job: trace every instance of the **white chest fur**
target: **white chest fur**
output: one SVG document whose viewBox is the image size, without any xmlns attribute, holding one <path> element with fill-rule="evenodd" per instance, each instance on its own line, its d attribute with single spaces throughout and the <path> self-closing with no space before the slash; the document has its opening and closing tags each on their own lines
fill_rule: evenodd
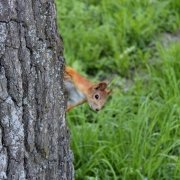
<svg viewBox="0 0 180 180">
<path fill-rule="evenodd" d="M 84 94 L 77 89 L 72 82 L 72 81 L 67 80 L 63 83 L 65 83 L 65 87 L 68 94 L 68 105 L 77 104 L 77 102 L 81 102 L 82 101 L 86 98 Z"/>
</svg>

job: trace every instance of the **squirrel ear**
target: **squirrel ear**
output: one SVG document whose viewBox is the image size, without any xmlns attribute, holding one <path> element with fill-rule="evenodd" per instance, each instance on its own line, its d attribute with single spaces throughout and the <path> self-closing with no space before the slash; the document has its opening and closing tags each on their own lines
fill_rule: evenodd
<svg viewBox="0 0 180 180">
<path fill-rule="evenodd" d="M 96 90 L 105 90 L 107 86 L 107 83 L 105 82 L 102 82 L 98 83 L 95 87 Z"/>
</svg>

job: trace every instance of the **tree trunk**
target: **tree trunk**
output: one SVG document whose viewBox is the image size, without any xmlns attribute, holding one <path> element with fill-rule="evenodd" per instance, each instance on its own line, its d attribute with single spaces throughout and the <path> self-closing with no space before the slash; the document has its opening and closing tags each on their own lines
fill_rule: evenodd
<svg viewBox="0 0 180 180">
<path fill-rule="evenodd" d="M 69 147 L 69 134 L 66 126 L 65 117 L 65 100 L 63 90 L 63 52 L 62 43 L 57 34 L 55 5 L 53 0 L 0 0 L 0 179 L 18 180 L 29 179 L 45 179 L 49 180 L 60 179 L 73 179 L 73 175 L 72 156 Z"/>
</svg>

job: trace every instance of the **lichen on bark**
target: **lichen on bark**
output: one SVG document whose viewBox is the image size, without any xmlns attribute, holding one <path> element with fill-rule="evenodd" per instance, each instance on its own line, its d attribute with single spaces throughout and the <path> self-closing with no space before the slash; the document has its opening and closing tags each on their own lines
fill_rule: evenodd
<svg viewBox="0 0 180 180">
<path fill-rule="evenodd" d="M 0 2 L 0 92 L 0 179 L 67 179 L 73 179 L 72 155 L 69 146 L 69 135 L 65 120 L 65 102 L 63 86 L 63 69 L 64 63 L 62 42 L 57 33 L 55 4 L 53 0 L 9 0 Z"/>
</svg>

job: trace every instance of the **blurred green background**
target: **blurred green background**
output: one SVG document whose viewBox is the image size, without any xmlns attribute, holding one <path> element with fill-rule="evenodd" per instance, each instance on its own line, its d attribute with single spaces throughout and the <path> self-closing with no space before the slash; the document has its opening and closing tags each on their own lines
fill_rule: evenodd
<svg viewBox="0 0 180 180">
<path fill-rule="evenodd" d="M 180 0 L 56 0 L 59 31 L 63 38 L 64 43 L 66 63 L 74 68 L 94 81 L 106 79 L 110 81 L 110 87 L 113 91 L 111 96 L 104 109 L 97 113 L 90 110 L 87 104 L 77 107 L 68 114 L 68 122 L 71 134 L 71 146 L 74 153 L 75 178 L 79 180 L 146 180 L 180 180 Z"/>
</svg>

